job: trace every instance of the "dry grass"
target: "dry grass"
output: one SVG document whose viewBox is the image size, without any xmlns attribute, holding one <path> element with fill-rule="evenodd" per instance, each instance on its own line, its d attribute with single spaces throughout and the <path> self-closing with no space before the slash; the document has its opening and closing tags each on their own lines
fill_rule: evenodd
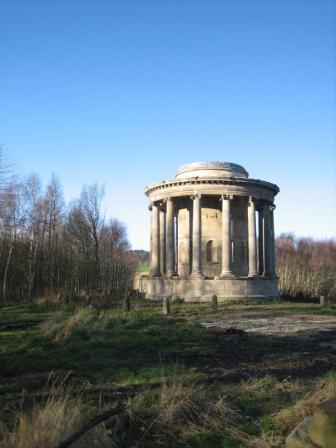
<svg viewBox="0 0 336 448">
<path fill-rule="evenodd" d="M 266 376 L 262 378 L 251 378 L 247 380 L 241 380 L 241 381 L 238 387 L 239 393 L 245 392 L 248 393 L 251 397 L 255 396 L 257 397 L 267 389 L 267 388 L 274 387 L 276 383 L 274 378 L 270 376 Z"/>
<path fill-rule="evenodd" d="M 79 308 L 71 317 L 61 314 L 56 314 L 49 320 L 45 322 L 42 328 L 44 335 L 56 342 L 67 341 L 76 331 L 90 327 L 92 329 L 103 331 L 109 323 L 113 320 L 111 313 L 102 311 L 97 311 L 89 307 Z"/>
<path fill-rule="evenodd" d="M 306 394 L 302 399 L 298 401 L 291 407 L 283 409 L 275 415 L 275 420 L 284 433 L 288 433 L 290 431 L 307 416 L 312 415 L 315 407 L 321 402 L 332 399 L 336 399 L 336 377 L 333 376 L 317 382 L 313 391 Z"/>
<path fill-rule="evenodd" d="M 210 399 L 211 392 L 195 381 L 184 379 L 176 375 L 168 381 L 165 377 L 162 377 L 162 382 L 158 393 L 150 394 L 146 393 L 138 395 L 130 400 L 129 405 L 129 415 L 134 422 L 142 427 L 143 436 L 138 445 L 143 447 L 144 440 L 156 440 L 158 445 L 168 443 L 167 439 L 183 439 L 201 432 L 205 430 L 218 430 L 222 431 L 236 420 L 240 419 L 237 412 L 229 406 L 223 397 L 213 397 L 213 400 Z"/>
<path fill-rule="evenodd" d="M 172 380 L 168 382 L 166 378 L 162 378 L 162 383 L 159 394 L 159 418 L 161 423 L 165 426 L 169 426 L 182 421 L 194 421 L 199 411 L 199 407 L 198 404 L 202 397 L 202 389 L 196 382 L 190 381 L 188 382 L 181 378 L 176 376 L 174 376 Z"/>
<path fill-rule="evenodd" d="M 29 411 L 13 411 L 14 425 L 12 431 L 3 425 L 0 428 L 0 448 L 48 448 L 57 446 L 60 442 L 74 432 L 80 427 L 88 413 L 88 405 L 84 404 L 80 394 L 75 392 L 71 386 L 66 386 L 67 378 L 62 381 L 56 379 L 50 380 L 44 391 L 44 397 L 41 402 L 34 404 L 33 408 Z M 78 448 L 92 446 L 108 447 L 109 438 L 101 428 L 92 430 L 88 433 L 73 446 Z"/>
<path fill-rule="evenodd" d="M 172 380 L 168 382 L 163 378 L 160 390 L 158 407 L 160 424 L 166 427 L 180 428 L 180 431 L 186 434 L 200 431 L 206 429 L 214 429 L 218 427 L 223 428 L 238 418 L 237 412 L 231 408 L 223 397 L 214 397 L 213 402 L 210 398 L 211 392 L 194 380 L 188 380 L 175 376 Z"/>
<path fill-rule="evenodd" d="M 304 396 L 304 397 L 296 402 L 293 406 L 282 409 L 273 415 L 276 424 L 279 429 L 280 434 L 263 434 L 260 436 L 252 436 L 248 434 L 236 427 L 231 427 L 229 430 L 231 436 L 240 441 L 246 446 L 253 448 L 280 448 L 284 446 L 286 436 L 307 416 L 311 415 L 318 404 L 324 401 L 332 399 L 336 399 L 336 377 L 329 377 L 316 383 L 315 388 Z M 295 394 L 302 392 L 304 386 L 297 381 L 292 382 L 285 380 L 275 384 L 275 388 L 283 390 L 287 392 L 292 392 L 294 400 Z M 252 393 L 255 389 L 256 383 L 253 382 Z M 251 393 L 251 384 L 247 384 L 249 390 Z"/>
<path fill-rule="evenodd" d="M 239 440 L 242 444 L 241 446 L 253 448 L 284 448 L 285 438 L 278 435 L 270 435 L 252 436 L 241 430 L 237 427 L 232 426 L 232 427 L 228 429 L 229 434 L 236 440 Z"/>
</svg>

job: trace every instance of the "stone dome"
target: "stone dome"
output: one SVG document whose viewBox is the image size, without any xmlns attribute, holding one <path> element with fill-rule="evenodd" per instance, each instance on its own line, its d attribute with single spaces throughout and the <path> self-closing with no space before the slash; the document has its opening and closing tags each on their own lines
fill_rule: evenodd
<svg viewBox="0 0 336 448">
<path fill-rule="evenodd" d="M 239 165 L 234 163 L 224 162 L 218 162 L 198 162 L 184 165 L 179 168 L 177 172 L 175 177 L 176 179 L 187 178 L 193 178 L 197 177 L 204 178 L 248 178 L 248 173 L 243 167 Z"/>
</svg>

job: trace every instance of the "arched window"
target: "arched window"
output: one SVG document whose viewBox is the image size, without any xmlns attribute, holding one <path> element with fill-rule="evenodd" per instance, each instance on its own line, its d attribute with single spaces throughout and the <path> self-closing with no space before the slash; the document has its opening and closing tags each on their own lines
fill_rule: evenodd
<svg viewBox="0 0 336 448">
<path fill-rule="evenodd" d="M 211 240 L 209 240 L 206 245 L 206 261 L 208 262 L 212 262 L 213 260 L 213 241 Z"/>
</svg>

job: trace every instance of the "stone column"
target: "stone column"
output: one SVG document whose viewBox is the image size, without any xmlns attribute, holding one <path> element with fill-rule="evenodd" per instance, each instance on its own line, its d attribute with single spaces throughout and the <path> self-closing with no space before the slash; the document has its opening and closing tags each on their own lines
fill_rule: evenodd
<svg viewBox="0 0 336 448">
<path fill-rule="evenodd" d="M 188 252 L 188 265 L 189 269 L 188 270 L 188 274 L 191 275 L 192 269 L 192 248 L 193 244 L 192 235 L 192 228 L 193 224 L 192 213 L 193 204 L 191 202 L 188 208 L 189 218 L 188 239 L 189 237 Z"/>
<path fill-rule="evenodd" d="M 166 272 L 167 276 L 171 276 L 175 275 L 175 252 L 174 229 L 174 206 L 172 198 L 168 197 L 166 203 Z"/>
<path fill-rule="evenodd" d="M 193 277 L 200 278 L 202 277 L 201 266 L 202 246 L 201 248 L 201 195 L 196 194 L 191 197 L 193 201 L 193 212 L 192 235 L 192 272 L 191 274 Z"/>
<path fill-rule="evenodd" d="M 178 211 L 176 211 L 175 218 L 175 274 L 178 275 L 179 275 L 178 265 L 179 261 L 178 248 L 178 229 L 179 231 L 178 222 Z"/>
<path fill-rule="evenodd" d="M 270 206 L 271 232 L 271 275 L 275 276 L 276 274 L 275 254 L 275 243 L 274 224 L 274 214 L 275 206 L 274 204 Z"/>
<path fill-rule="evenodd" d="M 257 255 L 256 236 L 256 232 L 255 209 L 255 204 L 254 199 L 250 196 L 248 203 L 248 255 L 249 265 L 248 276 L 253 277 L 258 274 L 257 267 Z"/>
<path fill-rule="evenodd" d="M 161 274 L 165 274 L 166 270 L 166 213 L 164 209 L 160 209 L 160 262 Z"/>
<path fill-rule="evenodd" d="M 152 202 L 151 209 L 151 261 L 150 276 L 160 276 L 160 240 L 159 217 L 159 207 Z"/>
<path fill-rule="evenodd" d="M 263 276 L 272 276 L 272 243 L 271 220 L 271 209 L 270 205 L 266 204 L 263 208 L 263 227 L 264 233 L 263 231 L 264 249 L 263 253 L 264 259 L 264 267 Z"/>
<path fill-rule="evenodd" d="M 259 275 L 263 275 L 264 269 L 264 241 L 263 234 L 264 236 L 263 221 L 263 210 L 262 206 L 260 207 L 258 211 L 258 262 L 259 260 L 258 269 Z"/>
<path fill-rule="evenodd" d="M 232 269 L 232 254 L 231 221 L 231 201 L 233 197 L 228 195 L 222 195 L 221 199 L 222 201 L 222 268 L 221 277 L 233 276 Z"/>
</svg>

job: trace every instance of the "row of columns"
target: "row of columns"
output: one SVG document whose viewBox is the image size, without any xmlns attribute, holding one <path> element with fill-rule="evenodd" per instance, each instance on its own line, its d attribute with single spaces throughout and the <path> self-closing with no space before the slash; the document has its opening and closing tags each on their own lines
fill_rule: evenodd
<svg viewBox="0 0 336 448">
<path fill-rule="evenodd" d="M 254 277 L 258 275 L 269 276 L 275 275 L 274 223 L 273 216 L 274 205 L 264 204 L 258 208 L 259 215 L 258 226 L 259 239 L 257 247 L 256 220 L 256 206 L 255 199 L 250 197 L 248 203 L 248 277 Z M 158 276 L 164 273 L 169 277 L 176 275 L 175 260 L 175 254 L 178 250 L 175 246 L 175 234 L 178 230 L 174 228 L 174 202 L 169 196 L 166 200 L 166 211 L 160 209 L 161 204 L 154 203 L 150 206 L 151 212 L 151 261 L 150 276 Z M 221 195 L 222 207 L 222 260 L 221 277 L 232 277 L 232 259 L 231 210 L 232 195 Z M 197 194 L 191 197 L 193 202 L 192 239 L 192 267 L 191 276 L 195 278 L 202 278 L 201 259 L 202 254 L 201 237 L 201 196 Z"/>
</svg>

